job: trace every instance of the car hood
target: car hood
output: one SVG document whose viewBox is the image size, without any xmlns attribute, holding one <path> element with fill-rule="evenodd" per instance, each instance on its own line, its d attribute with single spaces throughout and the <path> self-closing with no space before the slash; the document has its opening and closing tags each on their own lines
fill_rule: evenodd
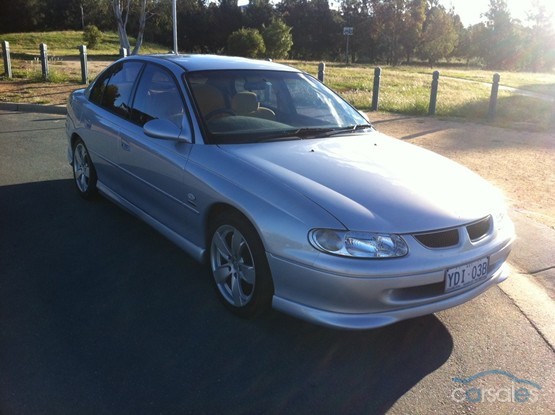
<svg viewBox="0 0 555 415">
<path fill-rule="evenodd" d="M 344 224 L 347 229 L 383 232 L 412 233 L 447 228 L 478 220 L 500 208 L 501 197 L 497 190 L 487 182 L 461 165 L 434 153 L 389 137 L 377 132 L 321 139 L 301 140 L 226 146 L 221 147 L 247 163 L 268 173 L 271 179 L 288 186 L 316 203 Z"/>
</svg>

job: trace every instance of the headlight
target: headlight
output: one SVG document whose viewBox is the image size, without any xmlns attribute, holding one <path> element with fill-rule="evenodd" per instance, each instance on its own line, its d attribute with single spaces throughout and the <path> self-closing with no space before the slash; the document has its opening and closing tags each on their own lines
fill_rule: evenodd
<svg viewBox="0 0 555 415">
<path fill-rule="evenodd" d="M 365 258 L 388 258 L 405 256 L 408 252 L 408 246 L 401 236 L 393 234 L 388 234 L 346 231 L 326 229 L 314 229 L 309 232 L 309 241 L 315 248 L 326 253 L 350 257 Z"/>
</svg>

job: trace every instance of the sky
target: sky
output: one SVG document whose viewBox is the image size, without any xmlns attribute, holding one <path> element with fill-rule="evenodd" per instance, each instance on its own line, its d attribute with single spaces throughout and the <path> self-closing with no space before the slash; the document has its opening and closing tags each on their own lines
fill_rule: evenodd
<svg viewBox="0 0 555 415">
<path fill-rule="evenodd" d="M 441 3 L 449 9 L 451 5 L 455 8 L 455 13 L 459 15 L 463 24 L 467 26 L 481 22 L 481 15 L 486 13 L 489 8 L 489 0 L 441 0 Z M 527 13 L 532 7 L 532 1 L 526 0 L 506 0 L 512 18 L 519 19 L 525 24 Z M 542 3 L 546 5 L 549 11 L 553 14 L 552 18 L 555 23 L 555 1 L 551 0 L 541 0 Z"/>
</svg>

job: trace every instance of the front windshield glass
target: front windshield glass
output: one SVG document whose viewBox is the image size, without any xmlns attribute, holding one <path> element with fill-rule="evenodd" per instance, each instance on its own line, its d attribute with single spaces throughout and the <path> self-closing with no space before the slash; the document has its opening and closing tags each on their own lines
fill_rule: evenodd
<svg viewBox="0 0 555 415">
<path fill-rule="evenodd" d="M 292 72 L 249 70 L 223 70 L 221 71 L 205 71 L 188 73 L 186 78 L 191 90 L 202 122 L 207 133 L 209 142 L 221 144 L 280 140 L 319 137 L 327 134 L 345 130 L 353 130 L 360 126 L 366 126 L 367 122 L 362 115 L 341 98 L 315 79 L 305 74 Z"/>
</svg>

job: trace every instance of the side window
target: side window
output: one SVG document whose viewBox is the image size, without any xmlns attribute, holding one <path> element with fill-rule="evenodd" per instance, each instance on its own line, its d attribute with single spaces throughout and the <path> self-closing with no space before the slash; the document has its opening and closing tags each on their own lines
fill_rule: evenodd
<svg viewBox="0 0 555 415">
<path fill-rule="evenodd" d="M 129 103 L 133 86 L 138 76 L 140 70 L 143 64 L 138 62 L 129 61 L 116 65 L 95 84 L 90 97 L 91 101 L 123 117 L 128 117 L 130 113 Z"/>
<path fill-rule="evenodd" d="M 147 122 L 153 119 L 167 119 L 173 122 L 176 126 L 181 127 L 184 113 L 184 107 L 178 86 L 171 74 L 164 69 L 156 65 L 148 64 L 140 79 L 139 83 L 133 104 L 132 121 L 142 126 Z"/>
<path fill-rule="evenodd" d="M 98 105 L 101 105 L 103 95 L 111 75 L 111 72 L 103 74 L 102 78 L 98 79 L 95 83 L 90 93 L 90 101 Z"/>
</svg>

